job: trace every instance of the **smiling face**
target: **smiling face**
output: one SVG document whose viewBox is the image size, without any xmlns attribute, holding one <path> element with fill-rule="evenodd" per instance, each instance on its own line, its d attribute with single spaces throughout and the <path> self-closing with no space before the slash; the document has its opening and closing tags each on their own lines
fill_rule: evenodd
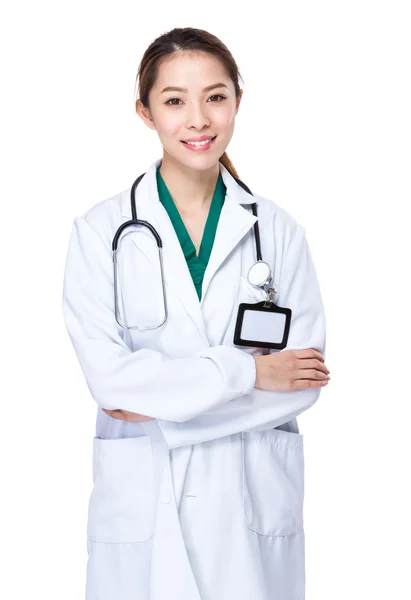
<svg viewBox="0 0 411 600">
<path fill-rule="evenodd" d="M 139 99 L 136 103 L 137 113 L 151 129 L 156 130 L 166 154 L 173 160 L 189 168 L 200 170 L 206 170 L 217 164 L 228 145 L 233 134 L 236 114 L 241 100 L 236 98 L 234 84 L 225 71 L 222 63 L 216 58 L 203 52 L 181 51 L 161 63 L 157 80 L 149 95 L 149 108 L 144 108 Z M 212 141 L 203 145 L 191 145 L 184 142 L 198 138 Z"/>
</svg>

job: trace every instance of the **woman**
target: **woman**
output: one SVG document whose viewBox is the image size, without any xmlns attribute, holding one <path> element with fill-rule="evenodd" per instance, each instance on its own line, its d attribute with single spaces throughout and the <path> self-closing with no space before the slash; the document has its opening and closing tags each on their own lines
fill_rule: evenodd
<svg viewBox="0 0 411 600">
<path fill-rule="evenodd" d="M 232 136 L 242 94 L 236 63 L 227 48 L 214 36 L 200 29 L 174 29 L 155 40 L 145 52 L 139 68 L 139 96 L 135 110 L 147 126 L 158 133 L 164 155 L 150 167 L 136 189 L 137 218 L 153 224 L 162 239 L 168 319 L 162 326 L 141 331 L 120 326 L 115 315 L 111 243 L 118 226 L 131 219 L 130 189 L 99 203 L 74 221 L 67 258 L 64 283 L 64 318 L 91 393 L 99 407 L 93 459 L 94 485 L 89 504 L 88 531 L 87 600 L 300 600 L 304 598 L 304 550 L 303 505 L 304 481 L 303 442 L 295 417 L 315 403 L 330 374 L 324 363 L 325 319 L 319 288 L 303 228 L 284 210 L 268 199 L 247 193 L 236 181 L 238 176 L 225 151 Z M 139 227 L 123 235 L 118 252 L 119 308 L 123 320 L 130 325 L 159 325 L 164 314 L 159 255 L 152 235 L 147 228 Z M 276 304 L 293 310 L 287 348 L 275 352 L 232 343 L 239 304 L 264 301 L 268 292 L 247 282 L 247 272 L 255 261 L 254 217 L 250 206 L 256 201 L 263 259 L 271 265 Z"/>
</svg>

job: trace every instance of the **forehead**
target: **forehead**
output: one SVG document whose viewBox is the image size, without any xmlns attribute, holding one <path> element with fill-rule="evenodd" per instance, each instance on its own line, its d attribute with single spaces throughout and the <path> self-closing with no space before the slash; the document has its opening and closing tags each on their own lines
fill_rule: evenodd
<svg viewBox="0 0 411 600">
<path fill-rule="evenodd" d="M 222 82 L 229 86 L 234 86 L 227 74 L 223 64 L 218 58 L 203 52 L 182 51 L 176 53 L 162 61 L 159 68 L 157 80 L 153 89 L 160 90 L 167 86 L 177 86 L 195 90 L 217 82 Z"/>
</svg>

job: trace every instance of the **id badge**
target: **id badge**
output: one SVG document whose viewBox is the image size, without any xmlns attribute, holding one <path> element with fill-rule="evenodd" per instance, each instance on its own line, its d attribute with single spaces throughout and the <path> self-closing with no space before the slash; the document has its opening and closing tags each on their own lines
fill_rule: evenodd
<svg viewBox="0 0 411 600">
<path fill-rule="evenodd" d="M 277 306 L 273 301 L 274 289 L 270 288 L 268 291 L 267 299 L 258 303 L 242 303 L 239 305 L 233 340 L 235 345 L 276 349 L 280 350 L 285 348 L 287 344 L 289 333 L 292 313 L 291 309 Z"/>
</svg>

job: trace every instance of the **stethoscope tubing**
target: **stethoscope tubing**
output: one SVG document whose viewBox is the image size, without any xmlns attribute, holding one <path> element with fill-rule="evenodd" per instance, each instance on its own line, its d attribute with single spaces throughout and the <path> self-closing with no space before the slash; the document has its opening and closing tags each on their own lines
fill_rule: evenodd
<svg viewBox="0 0 411 600">
<path fill-rule="evenodd" d="M 136 206 L 135 191 L 139 183 L 146 173 L 142 173 L 133 183 L 130 192 L 130 196 L 132 219 L 122 224 L 115 233 L 112 244 L 112 250 L 114 253 L 117 249 L 120 236 L 126 228 L 132 225 L 140 225 L 148 228 L 155 238 L 158 247 L 162 249 L 162 241 L 160 236 L 154 227 L 149 222 L 137 219 L 137 211 Z M 258 221 L 256 221 L 254 227 L 257 261 L 261 261 L 262 259 L 260 236 Z M 248 194 L 253 195 L 251 191 L 241 180 L 236 178 L 236 181 Z M 253 214 L 257 217 L 257 210 L 256 203 L 252 203 Z"/>
<path fill-rule="evenodd" d="M 144 331 L 158 328 L 166 322 L 168 315 L 167 302 L 165 288 L 165 281 L 162 252 L 163 248 L 162 240 L 156 229 L 148 222 L 137 218 L 136 200 L 135 195 L 136 189 L 139 183 L 146 173 L 142 173 L 134 182 L 131 187 L 130 196 L 132 219 L 125 222 L 118 228 L 113 238 L 112 244 L 112 248 L 114 272 L 114 299 L 115 317 L 118 324 L 125 329 Z M 153 326 L 147 326 L 143 327 L 137 326 L 129 326 L 122 322 L 119 316 L 118 297 L 117 252 L 119 239 L 124 230 L 131 226 L 137 225 L 144 226 L 150 230 L 156 241 L 158 249 L 161 275 L 164 307 L 164 318 L 160 324 Z M 254 230 L 256 247 L 257 261 L 262 261 L 260 234 L 257 220 L 254 224 Z M 237 182 L 245 191 L 253 196 L 251 191 L 240 179 L 234 178 Z M 257 217 L 257 210 L 256 203 L 252 203 L 253 214 Z"/>
</svg>

